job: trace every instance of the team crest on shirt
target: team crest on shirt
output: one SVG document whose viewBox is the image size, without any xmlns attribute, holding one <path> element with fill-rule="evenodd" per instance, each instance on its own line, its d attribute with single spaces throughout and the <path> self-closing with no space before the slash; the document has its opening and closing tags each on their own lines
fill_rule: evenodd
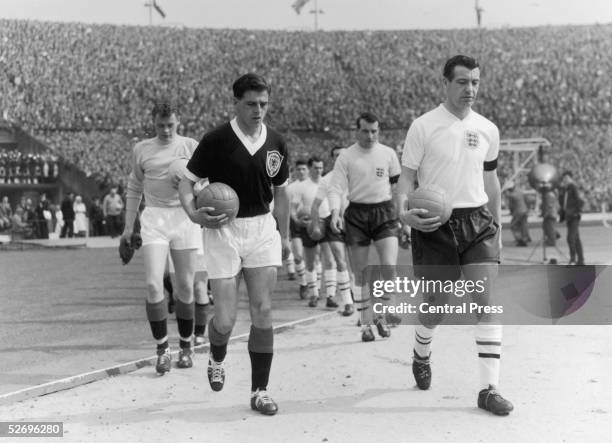
<svg viewBox="0 0 612 443">
<path fill-rule="evenodd" d="M 268 151 L 266 161 L 266 170 L 269 177 L 275 177 L 278 173 L 280 169 L 282 162 L 284 158 L 278 151 L 274 150 L 275 151 Z"/>
<path fill-rule="evenodd" d="M 376 177 L 381 178 L 385 177 L 384 176 L 384 168 L 380 167 L 376 167 L 375 169 Z"/>
<path fill-rule="evenodd" d="M 469 148 L 474 148 L 474 149 L 479 147 L 479 136 L 478 132 L 471 130 L 466 130 L 465 133 L 465 139 L 466 143 Z"/>
</svg>

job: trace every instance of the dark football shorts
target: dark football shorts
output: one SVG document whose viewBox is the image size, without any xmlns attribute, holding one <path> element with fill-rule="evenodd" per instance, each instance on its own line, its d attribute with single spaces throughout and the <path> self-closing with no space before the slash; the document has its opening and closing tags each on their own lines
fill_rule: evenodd
<svg viewBox="0 0 612 443">
<path fill-rule="evenodd" d="M 500 228 L 485 205 L 477 208 L 457 208 L 453 210 L 449 221 L 433 232 L 423 232 L 415 229 L 411 229 L 413 263 L 415 267 L 415 275 L 426 278 L 440 278 L 454 280 L 459 279 L 461 272 L 460 265 L 491 262 L 499 263 L 500 257 L 499 240 Z"/>
<path fill-rule="evenodd" d="M 345 227 L 345 240 L 347 245 L 369 246 L 372 241 L 377 241 L 389 237 L 397 237 L 399 226 L 397 212 L 393 203 L 391 200 L 373 204 L 357 203 L 351 202 L 347 208 L 344 215 Z"/>
<path fill-rule="evenodd" d="M 290 237 L 291 239 L 296 238 L 300 238 L 300 228 L 295 222 L 292 217 L 290 220 L 289 225 Z"/>
<path fill-rule="evenodd" d="M 302 240 L 303 246 L 307 248 L 314 248 L 319 244 L 325 242 L 335 242 L 333 241 L 343 242 L 345 241 L 343 231 L 338 234 L 334 233 L 331 229 L 331 215 L 322 219 L 324 223 L 325 229 L 323 238 L 319 240 L 313 240 L 309 235 L 306 227 L 299 228 L 299 236 Z"/>
</svg>

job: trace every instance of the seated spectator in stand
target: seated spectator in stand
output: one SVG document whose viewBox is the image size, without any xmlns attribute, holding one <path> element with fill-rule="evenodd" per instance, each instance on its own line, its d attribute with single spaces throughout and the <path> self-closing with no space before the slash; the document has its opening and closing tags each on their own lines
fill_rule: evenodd
<svg viewBox="0 0 612 443">
<path fill-rule="evenodd" d="M 29 223 L 25 219 L 24 215 L 25 211 L 21 206 L 17 206 L 16 210 L 12 217 L 12 232 L 14 237 L 28 239 L 32 238 L 32 229 Z"/>
<path fill-rule="evenodd" d="M 4 196 L 0 205 L 0 231 L 10 229 L 12 224 L 11 220 L 13 213 L 7 196 Z"/>
</svg>

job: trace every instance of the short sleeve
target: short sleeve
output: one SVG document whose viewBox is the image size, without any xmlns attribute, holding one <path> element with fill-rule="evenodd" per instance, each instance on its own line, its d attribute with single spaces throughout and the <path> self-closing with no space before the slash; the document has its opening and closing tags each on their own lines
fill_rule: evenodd
<svg viewBox="0 0 612 443">
<path fill-rule="evenodd" d="M 488 162 L 496 160 L 498 158 L 500 145 L 500 137 L 498 128 L 494 125 L 491 132 L 491 138 L 488 151 L 485 158 L 485 162 Z"/>
<path fill-rule="evenodd" d="M 285 140 L 279 136 L 278 146 L 279 148 L 279 152 L 282 158 L 280 167 L 279 171 L 272 179 L 272 184 L 277 187 L 281 186 L 285 186 L 288 184 L 289 174 L 289 158 L 288 151 Z"/>
<path fill-rule="evenodd" d="M 205 135 L 195 149 L 192 156 L 187 165 L 187 169 L 185 176 L 192 181 L 196 182 L 202 179 L 208 178 L 210 173 L 209 169 L 213 162 L 212 162 L 214 155 L 214 142 L 209 137 Z"/>
<path fill-rule="evenodd" d="M 401 173 L 401 167 L 398 158 L 397 154 L 391 149 L 390 152 L 390 158 L 389 177 L 395 177 L 400 175 Z"/>
<path fill-rule="evenodd" d="M 407 134 L 402 155 L 402 165 L 411 169 L 417 170 L 421 164 L 424 156 L 424 136 L 423 129 L 419 121 L 420 120 L 415 120 L 410 127 Z"/>
</svg>

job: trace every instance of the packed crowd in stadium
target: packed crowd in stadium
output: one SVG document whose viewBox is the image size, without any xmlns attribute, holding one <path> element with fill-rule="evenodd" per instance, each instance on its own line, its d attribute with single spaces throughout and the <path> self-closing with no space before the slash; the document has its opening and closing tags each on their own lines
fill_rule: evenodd
<svg viewBox="0 0 612 443">
<path fill-rule="evenodd" d="M 588 200 L 586 210 L 598 210 L 602 201 L 611 201 L 612 189 L 608 179 L 612 168 L 612 88 L 607 77 L 612 68 L 608 55 L 612 50 L 612 25 L 601 25 L 484 30 L 352 32 L 299 32 L 158 28 L 79 24 L 56 24 L 28 21 L 0 20 L 0 107 L 3 117 L 22 126 L 54 149 L 62 157 L 105 185 L 125 184 L 130 149 L 135 140 L 151 135 L 150 107 L 162 95 L 175 99 L 182 109 L 182 133 L 197 139 L 206 131 L 226 120 L 231 113 L 231 93 L 227 87 L 238 74 L 249 71 L 265 73 L 273 87 L 269 123 L 287 135 L 294 154 L 322 151 L 337 143 L 346 144 L 357 113 L 367 109 L 380 115 L 383 129 L 382 142 L 395 147 L 401 143 L 412 120 L 441 101 L 441 84 L 430 79 L 441 78 L 440 65 L 451 53 L 470 53 L 483 61 L 483 79 L 477 110 L 499 125 L 502 138 L 539 136 L 551 141 L 550 162 L 562 169 L 572 169 Z"/>
</svg>

